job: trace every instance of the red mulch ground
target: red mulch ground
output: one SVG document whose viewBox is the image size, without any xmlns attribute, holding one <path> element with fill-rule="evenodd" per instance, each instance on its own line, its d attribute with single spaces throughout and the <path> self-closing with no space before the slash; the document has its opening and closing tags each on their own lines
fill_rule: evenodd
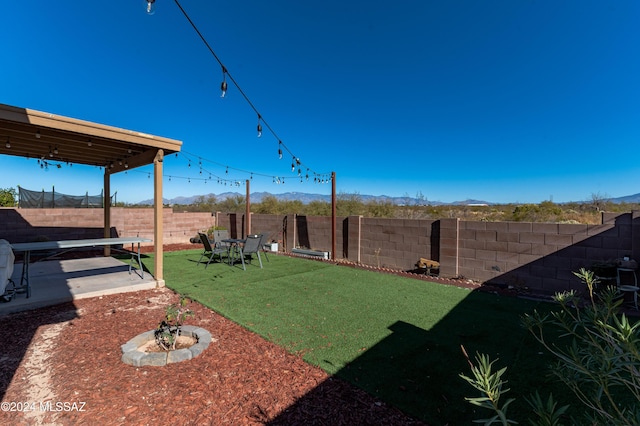
<svg viewBox="0 0 640 426">
<path fill-rule="evenodd" d="M 154 328 L 168 303 L 178 302 L 178 296 L 165 288 L 81 300 L 58 306 L 0 317 L 0 329 L 3 333 L 0 355 L 0 396 L 3 402 L 0 414 L 0 424 L 101 424 L 187 424 L 202 425 L 217 424 L 244 425 L 248 424 L 389 425 L 416 425 L 421 423 L 347 383 L 335 378 L 255 334 L 196 303 L 190 305 L 197 315 L 187 323 L 208 329 L 215 341 L 195 359 L 162 367 L 135 367 L 122 363 L 120 346 L 138 334 Z M 165 250 L 185 248 L 178 245 Z"/>
</svg>

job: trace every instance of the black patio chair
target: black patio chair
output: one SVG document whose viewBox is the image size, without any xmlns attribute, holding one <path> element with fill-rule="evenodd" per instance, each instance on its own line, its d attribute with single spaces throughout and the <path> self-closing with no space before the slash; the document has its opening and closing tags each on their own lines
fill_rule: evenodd
<svg viewBox="0 0 640 426">
<path fill-rule="evenodd" d="M 265 258 L 269 263 L 269 259 L 267 255 L 268 251 L 270 251 L 265 248 L 265 244 L 267 244 L 268 240 L 268 238 L 266 234 L 260 234 L 262 238 L 260 244 L 260 248 L 265 257 Z"/>
<path fill-rule="evenodd" d="M 217 255 L 222 263 L 222 254 L 227 253 L 228 250 L 225 248 L 212 245 L 206 234 L 202 233 L 198 233 L 200 239 L 204 246 L 204 250 L 196 266 L 200 263 L 205 256 L 209 258 L 205 266 L 205 268 L 213 261 L 215 256 Z"/>
<path fill-rule="evenodd" d="M 251 263 L 252 255 L 257 254 L 260 264 L 260 268 L 264 268 L 263 267 L 260 254 L 262 246 L 263 237 L 261 233 L 260 235 L 251 235 L 247 236 L 244 244 L 241 248 L 240 256 L 242 261 L 243 268 L 246 272 L 245 261 L 245 256 L 248 256 L 249 263 Z"/>
</svg>

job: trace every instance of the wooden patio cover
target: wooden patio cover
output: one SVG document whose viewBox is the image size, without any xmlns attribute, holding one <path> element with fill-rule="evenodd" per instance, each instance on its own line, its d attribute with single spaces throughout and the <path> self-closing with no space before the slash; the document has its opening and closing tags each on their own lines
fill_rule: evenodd
<svg viewBox="0 0 640 426">
<path fill-rule="evenodd" d="M 149 164 L 154 164 L 154 231 L 155 261 L 154 278 L 163 285 L 163 271 L 162 168 L 164 156 L 181 151 L 181 141 L 166 138 L 38 111 L 29 109 L 0 104 L 0 154 L 17 156 L 66 163 L 104 167 L 104 238 L 110 237 L 110 175 Z M 104 254 L 109 254 L 107 247 Z"/>
</svg>

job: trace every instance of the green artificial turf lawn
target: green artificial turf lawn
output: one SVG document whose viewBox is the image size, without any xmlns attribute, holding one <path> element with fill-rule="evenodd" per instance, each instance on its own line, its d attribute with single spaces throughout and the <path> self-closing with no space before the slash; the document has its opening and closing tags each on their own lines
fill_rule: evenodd
<svg viewBox="0 0 640 426">
<path fill-rule="evenodd" d="M 201 250 L 164 253 L 164 273 L 167 287 L 192 298 L 237 323 L 292 352 L 301 354 L 304 360 L 360 387 L 377 397 L 430 424 L 468 424 L 472 419 L 483 418 L 489 413 L 479 411 L 464 400 L 464 396 L 477 396 L 475 391 L 459 377 L 460 373 L 471 374 L 460 347 L 464 345 L 471 357 L 477 352 L 489 354 L 492 359 L 499 358 L 496 367 L 508 367 L 507 377 L 511 391 L 505 396 L 519 399 L 509 409 L 523 420 L 530 411 L 523 398 L 538 388 L 543 396 L 551 389 L 557 395 L 557 384 L 545 374 L 550 359 L 522 326 L 519 318 L 526 312 L 549 309 L 550 304 L 501 296 L 317 261 L 270 255 L 269 262 L 263 259 L 264 268 L 260 270 L 257 259 L 243 271 L 240 264 L 233 267 L 218 263 L 196 265 Z M 153 271 L 153 257 L 145 257 L 144 265 Z"/>
</svg>

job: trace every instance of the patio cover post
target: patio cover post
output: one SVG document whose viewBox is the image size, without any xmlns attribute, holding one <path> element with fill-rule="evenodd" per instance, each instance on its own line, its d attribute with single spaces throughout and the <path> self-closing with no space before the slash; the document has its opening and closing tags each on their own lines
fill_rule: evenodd
<svg viewBox="0 0 640 426">
<path fill-rule="evenodd" d="M 104 238 L 111 238 L 111 228 L 110 224 L 111 212 L 111 206 L 109 194 L 110 194 L 110 175 L 107 168 L 105 167 L 104 177 L 103 202 L 104 228 Z M 111 254 L 111 247 L 107 245 L 108 246 L 104 246 L 104 256 L 108 258 Z"/>
<path fill-rule="evenodd" d="M 163 189 L 162 185 L 163 171 L 163 165 L 164 151 L 159 148 L 154 159 L 154 240 L 155 244 L 154 253 L 154 276 L 159 287 L 164 285 L 163 272 Z"/>
</svg>

